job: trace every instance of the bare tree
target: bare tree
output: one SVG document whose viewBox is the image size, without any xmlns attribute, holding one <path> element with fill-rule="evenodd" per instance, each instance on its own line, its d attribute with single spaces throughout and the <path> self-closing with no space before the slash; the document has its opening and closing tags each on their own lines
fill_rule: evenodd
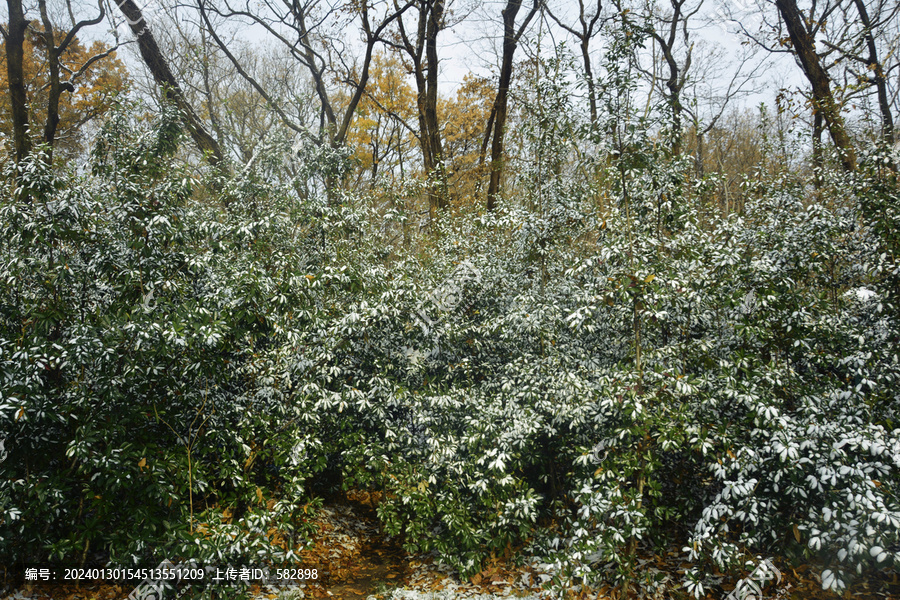
<svg viewBox="0 0 900 600">
<path fill-rule="evenodd" d="M 48 147 L 48 154 L 52 159 L 52 150 L 60 120 L 59 110 L 60 100 L 63 92 L 73 92 L 77 81 L 93 64 L 113 54 L 119 45 L 114 46 L 102 52 L 89 57 L 77 70 L 69 71 L 69 76 L 65 81 L 60 78 L 65 67 L 60 58 L 84 27 L 96 25 L 102 22 L 106 16 L 103 0 L 98 1 L 98 15 L 92 18 L 75 21 L 71 0 L 67 0 L 67 7 L 72 23 L 57 45 L 57 31 L 50 19 L 46 0 L 38 0 L 43 30 L 40 36 L 46 49 L 49 74 L 46 123 L 44 127 L 43 138 Z"/>
<path fill-rule="evenodd" d="M 165 4 L 165 10 L 154 15 L 154 33 L 163 53 L 169 58 L 168 63 L 186 98 L 225 154 L 245 163 L 251 160 L 258 146 L 266 141 L 281 122 L 281 118 L 258 92 L 237 71 L 232 63 L 221 51 L 211 37 L 192 3 L 187 6 L 176 1 Z M 255 44 L 219 32 L 239 63 L 271 96 L 292 122 L 302 127 L 314 127 L 319 115 L 315 92 L 306 69 L 297 69 L 296 61 L 272 44 Z M 156 83 L 151 80 L 148 88 L 155 91 Z M 138 86 L 148 87 L 138 79 Z"/>
<path fill-rule="evenodd" d="M 216 140 L 208 133 L 182 91 L 143 16 L 141 9 L 131 0 L 117 0 L 117 4 L 125 17 L 132 32 L 136 37 L 142 59 L 167 98 L 177 106 L 181 114 L 185 126 L 198 148 L 214 166 L 222 166 L 224 156 Z"/>
<path fill-rule="evenodd" d="M 689 22 L 700 10 L 703 4 L 702 0 L 691 6 L 688 0 L 669 0 L 671 12 L 661 12 L 653 3 L 648 6 L 648 12 L 654 17 L 655 25 L 650 29 L 650 33 L 661 53 L 668 72 L 661 90 L 670 110 L 670 139 L 674 156 L 682 153 L 682 115 L 684 111 L 682 92 L 687 82 L 693 56 L 693 44 L 689 27 Z M 683 46 L 683 57 L 679 57 L 679 46 Z"/>
<path fill-rule="evenodd" d="M 588 97 L 591 122 L 596 123 L 598 119 L 598 108 L 590 50 L 590 43 L 599 30 L 598 26 L 602 24 L 601 18 L 602 12 L 602 0 L 596 0 L 592 11 L 587 8 L 584 0 L 578 0 L 579 9 L 577 26 L 567 24 L 554 12 L 549 3 L 546 3 L 547 13 L 556 24 L 569 33 L 577 40 L 582 60 L 585 79 L 588 90 Z"/>
<path fill-rule="evenodd" d="M 685 99 L 682 109 L 689 118 L 696 138 L 695 159 L 697 173 L 702 176 L 705 172 L 707 135 L 716 127 L 728 108 L 734 101 L 745 97 L 758 91 L 758 81 L 766 64 L 767 54 L 758 60 L 755 48 L 744 48 L 734 59 L 729 60 L 724 49 L 720 47 L 708 48 L 705 44 L 699 43 L 694 48 L 693 76 L 689 78 L 683 92 Z"/>
<path fill-rule="evenodd" d="M 841 0 L 812 1 L 802 13 L 796 0 L 761 0 L 757 15 L 761 22 L 760 31 L 751 31 L 738 19 L 734 20 L 744 35 L 759 46 L 772 53 L 792 53 L 810 84 L 810 102 L 813 112 L 821 114 L 821 120 L 828 129 L 835 147 L 838 151 L 843 169 L 852 171 L 856 169 L 855 151 L 841 115 L 842 103 L 832 87 L 832 79 L 828 71 L 837 63 L 828 61 L 835 50 L 824 43 L 825 50 L 817 50 L 816 41 L 827 39 L 830 23 L 840 19 Z M 776 15 L 773 19 L 764 8 L 773 3 Z M 814 126 L 813 136 L 815 146 L 819 135 Z"/>
<path fill-rule="evenodd" d="M 839 153 L 841 163 L 845 170 L 852 171 L 856 169 L 856 157 L 852 142 L 845 128 L 839 105 L 836 101 L 831 89 L 831 80 L 815 50 L 814 39 L 806 21 L 799 11 L 796 0 L 774 0 L 787 30 L 798 61 L 811 85 L 814 110 L 821 113 L 831 135 L 833 142 Z"/>
<path fill-rule="evenodd" d="M 439 119 L 437 109 L 439 64 L 437 46 L 437 36 L 446 26 L 446 4 L 444 0 L 418 0 L 414 3 L 416 20 L 414 36 L 402 17 L 397 19 L 397 36 L 392 45 L 404 52 L 416 83 L 419 129 L 418 134 L 426 176 L 436 178 L 437 189 L 432 188 L 428 195 L 430 216 L 434 218 L 436 211 L 447 207 L 447 183 Z"/>
<path fill-rule="evenodd" d="M 210 36 L 237 71 L 263 98 L 289 128 L 302 135 L 308 135 L 308 130 L 284 111 L 278 99 L 250 72 L 223 40 L 219 31 L 222 24 L 213 23 L 213 17 L 258 25 L 298 63 L 307 69 L 313 81 L 320 106 L 321 125 L 318 141 L 336 147 L 344 143 L 357 107 L 364 94 L 374 51 L 386 29 L 412 5 L 412 1 L 392 6 L 386 2 L 324 2 L 317 0 L 265 0 L 233 6 L 228 0 L 217 3 L 210 0 L 197 0 L 196 7 Z M 351 63 L 347 52 L 343 52 L 341 37 L 346 38 L 350 25 L 348 20 L 358 20 L 364 48 L 361 62 Z M 339 108 L 333 99 L 329 86 L 332 79 L 346 85 L 350 91 L 346 105 Z M 329 23 L 336 28 L 333 36 L 328 30 Z"/>
<path fill-rule="evenodd" d="M 881 121 L 881 135 L 889 144 L 894 142 L 894 125 L 888 83 L 888 73 L 890 69 L 883 61 L 882 56 L 893 58 L 893 69 L 900 68 L 897 58 L 892 56 L 896 51 L 896 43 L 883 54 L 878 49 L 889 35 L 888 26 L 900 17 L 900 4 L 883 0 L 870 0 L 868 7 L 865 0 L 852 0 L 848 3 L 840 3 L 840 14 L 842 18 L 837 26 L 833 25 L 828 29 L 835 33 L 822 40 L 825 46 L 836 53 L 839 58 L 835 62 L 844 62 L 852 78 L 854 84 L 862 84 L 865 88 L 874 89 Z"/>
</svg>

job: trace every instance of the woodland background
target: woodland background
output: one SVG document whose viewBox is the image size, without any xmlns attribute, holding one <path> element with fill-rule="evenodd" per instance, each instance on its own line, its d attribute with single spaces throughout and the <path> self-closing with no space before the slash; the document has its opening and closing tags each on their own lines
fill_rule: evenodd
<svg viewBox="0 0 900 600">
<path fill-rule="evenodd" d="M 430 553 L 469 578 L 495 557 L 539 556 L 554 568 L 547 592 L 560 598 L 612 585 L 620 596 L 720 597 L 723 573 L 736 581 L 765 556 L 784 566 L 809 564 L 832 592 L 900 569 L 900 476 L 898 152 L 894 119 L 900 108 L 900 5 L 886 0 L 779 0 L 721 6 L 708 0 L 532 2 L 266 0 L 135 3 L 6 0 L 2 29 L 0 130 L 3 140 L 0 244 L 0 564 L 154 565 L 165 559 L 292 564 L 310 538 L 314 512 L 342 489 L 377 493 L 380 523 L 410 552 Z M 482 61 L 449 92 L 440 66 L 453 51 Z M 638 558 L 676 552 L 685 557 L 677 574 L 640 569 Z M 771 76 L 778 64 L 791 68 L 779 85 Z"/>
</svg>

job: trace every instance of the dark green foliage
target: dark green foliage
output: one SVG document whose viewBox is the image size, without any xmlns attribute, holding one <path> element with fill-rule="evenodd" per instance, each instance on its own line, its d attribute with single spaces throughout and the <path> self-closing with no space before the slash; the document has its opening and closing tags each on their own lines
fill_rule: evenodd
<svg viewBox="0 0 900 600">
<path fill-rule="evenodd" d="M 168 112 L 155 124 L 134 123 L 128 111 L 118 111 L 102 131 L 93 155 L 91 175 L 56 174 L 37 152 L 17 168 L 8 166 L 0 219 L 0 306 L 0 433 L 10 454 L 0 466 L 0 562 L 10 564 L 51 559 L 68 562 L 156 565 L 161 558 L 241 558 L 263 550 L 276 560 L 287 549 L 272 545 L 268 529 L 281 526 L 286 536 L 302 524 L 298 505 L 309 470 L 280 471 L 292 442 L 275 431 L 294 414 L 277 393 L 266 392 L 267 365 L 264 357 L 284 334 L 275 332 L 284 313 L 268 303 L 272 289 L 285 286 L 295 260 L 285 255 L 283 237 L 270 235 L 275 218 L 259 225 L 238 217 L 229 219 L 191 201 L 194 179 L 171 158 L 180 140 L 175 115 Z M 289 297 L 294 310 L 301 311 L 306 299 Z M 270 511 L 259 498 L 282 500 Z M 245 273 L 247 265 L 263 273 Z"/>
<path fill-rule="evenodd" d="M 553 110 L 520 130 L 520 197 L 487 216 L 445 217 L 426 234 L 408 236 L 403 214 L 367 208 L 366 199 L 333 191 L 330 203 L 317 197 L 309 173 L 277 137 L 246 167 L 199 183 L 171 158 L 178 138 L 167 113 L 156 125 L 135 123 L 126 111 L 113 116 L 100 138 L 89 175 L 55 174 L 36 156 L 6 173 L 8 189 L 0 207 L 0 432 L 9 455 L 0 466 L 0 560 L 135 561 L 258 557 L 287 562 L 305 532 L 304 504 L 342 484 L 384 492 L 378 511 L 388 534 L 399 536 L 410 551 L 434 552 L 464 575 L 476 573 L 487 558 L 526 548 L 553 564 L 556 592 L 608 580 L 628 587 L 641 578 L 639 552 L 682 546 L 695 565 L 680 583 L 689 594 L 704 595 L 712 570 L 741 569 L 748 552 L 821 561 L 824 586 L 840 591 L 855 573 L 899 566 L 897 339 L 897 181 L 879 169 L 822 177 L 821 204 L 794 173 L 748 183 L 744 211 L 722 216 L 689 162 L 660 150 L 643 122 L 611 122 L 607 132 L 580 125 L 571 114 L 563 60 L 551 64 L 535 95 Z M 322 173 L 345 159 L 337 152 L 320 156 Z"/>
</svg>

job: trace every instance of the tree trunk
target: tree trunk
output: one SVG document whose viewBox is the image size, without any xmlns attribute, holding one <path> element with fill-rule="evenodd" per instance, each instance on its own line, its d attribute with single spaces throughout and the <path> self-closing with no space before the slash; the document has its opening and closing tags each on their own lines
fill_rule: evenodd
<svg viewBox="0 0 900 600">
<path fill-rule="evenodd" d="M 856 157 L 851 140 L 847 134 L 841 114 L 830 87 L 830 78 L 822 65 L 814 47 L 814 41 L 811 37 L 797 6 L 796 0 L 774 0 L 786 26 L 796 55 L 812 88 L 814 110 L 821 113 L 840 156 L 841 164 L 846 171 L 856 171 Z"/>
<path fill-rule="evenodd" d="M 430 182 L 437 178 L 438 187 L 429 185 L 425 193 L 427 198 L 430 220 L 435 220 L 439 210 L 446 206 L 443 193 L 446 189 L 446 182 L 443 178 L 444 172 L 442 166 L 441 144 L 436 107 L 436 86 L 431 88 L 428 81 L 431 77 L 431 70 L 436 75 L 437 70 L 414 61 L 414 68 L 417 87 L 417 107 L 419 127 L 419 134 L 418 138 L 422 155 L 423 169 L 425 176 Z"/>
<path fill-rule="evenodd" d="M 591 123 L 596 124 L 598 120 L 598 111 L 595 87 L 591 64 L 589 49 L 590 37 L 585 37 L 580 44 L 585 76 L 588 89 L 590 115 Z"/>
<path fill-rule="evenodd" d="M 158 85 L 162 87 L 166 98 L 174 102 L 182 115 L 182 119 L 196 145 L 213 166 L 220 166 L 224 157 L 217 142 L 205 129 L 193 109 L 187 101 L 172 73 L 138 7 L 133 0 L 117 0 L 117 4 L 128 22 L 131 30 L 136 37 L 142 58 Z"/>
<path fill-rule="evenodd" d="M 697 173 L 700 178 L 704 177 L 705 173 L 705 132 L 701 130 L 701 126 L 699 122 L 695 122 L 695 129 L 697 137 L 697 150 L 696 165 Z"/>
<path fill-rule="evenodd" d="M 672 156 L 679 156 L 682 152 L 682 134 L 681 115 L 683 108 L 680 101 L 680 94 L 681 88 L 678 84 L 677 79 L 678 72 L 677 67 L 671 71 L 671 76 L 666 84 L 670 91 L 669 97 L 671 114 L 671 124 L 672 130 L 671 134 L 672 152 Z"/>
<path fill-rule="evenodd" d="M 202 66 L 202 72 L 204 91 L 207 103 L 207 111 L 209 115 L 210 124 L 217 144 L 221 147 L 222 141 L 225 137 L 222 131 L 217 112 L 217 108 L 220 103 L 215 98 L 214 92 L 211 81 L 210 65 L 212 57 L 209 51 L 209 42 L 208 42 L 205 29 L 200 27 L 201 45 L 204 55 Z"/>
<path fill-rule="evenodd" d="M 49 65 L 50 67 L 50 77 L 48 93 L 47 110 L 47 118 L 45 124 L 43 138 L 48 147 L 48 158 L 52 160 L 53 145 L 60 120 L 59 111 L 59 104 L 62 93 L 65 89 L 71 89 L 62 85 L 59 78 L 59 61 L 51 60 Z"/>
<path fill-rule="evenodd" d="M 506 121 L 508 114 L 508 95 L 513 67 L 513 58 L 520 36 L 538 9 L 538 0 L 534 1 L 533 7 L 517 32 L 515 28 L 515 18 L 522 5 L 522 0 L 508 0 L 506 8 L 501 12 L 504 26 L 504 34 L 500 74 L 497 93 L 494 105 L 493 139 L 491 145 L 491 155 L 490 176 L 487 194 L 487 210 L 492 211 L 495 207 L 501 186 L 503 143 Z"/>
<path fill-rule="evenodd" d="M 15 153 L 17 162 L 22 160 L 30 150 L 30 141 L 28 137 L 28 112 L 23 63 L 24 59 L 24 47 L 25 33 L 29 23 L 25 18 L 22 0 L 7 0 L 9 20 L 6 43 L 7 66 Z"/>
<path fill-rule="evenodd" d="M 47 11 L 46 0 L 39 0 L 39 6 L 44 28 L 43 41 L 47 54 L 49 73 L 47 109 L 47 116 L 44 129 L 44 141 L 48 147 L 48 157 L 51 162 L 55 135 L 60 121 L 59 110 L 59 103 L 63 89 L 60 79 L 60 65 L 59 61 L 60 53 L 56 46 L 54 30 Z"/>
<path fill-rule="evenodd" d="M 447 183 L 437 109 L 438 89 L 438 59 L 436 38 L 442 27 L 442 22 L 444 14 L 444 0 L 435 0 L 430 12 L 426 29 L 426 43 L 425 47 L 426 59 L 425 93 L 423 111 L 424 128 L 422 135 L 428 137 L 428 149 L 430 153 L 430 170 L 426 169 L 426 176 L 436 178 L 437 187 L 432 187 L 429 193 L 429 207 L 432 218 L 436 217 L 436 212 L 447 207 Z"/>
<path fill-rule="evenodd" d="M 823 123 L 822 114 L 818 111 L 813 114 L 812 149 L 812 153 L 814 173 L 813 178 L 815 189 L 820 189 L 822 185 L 822 175 L 821 171 L 824 165 L 822 150 L 822 143 Z"/>
<path fill-rule="evenodd" d="M 551 19 L 564 30 L 571 34 L 578 40 L 582 58 L 585 78 L 588 90 L 588 98 L 590 111 L 591 123 L 595 124 L 598 119 L 598 110 L 596 92 L 596 86 L 593 75 L 590 54 L 590 42 L 594 34 L 596 25 L 601 17 L 603 4 L 603 0 L 596 0 L 596 7 L 593 15 L 587 14 L 584 0 L 579 0 L 579 6 L 578 21 L 580 25 L 580 29 L 570 26 L 554 14 L 550 6 L 545 2 L 543 7 Z"/>
<path fill-rule="evenodd" d="M 418 0 L 418 20 L 414 41 L 408 36 L 402 19 L 398 19 L 399 30 L 404 49 L 410 58 L 417 91 L 416 101 L 419 132 L 417 137 L 422 153 L 423 166 L 425 175 L 433 185 L 429 185 L 425 193 L 428 203 L 430 220 L 434 219 L 439 211 L 447 206 L 447 184 L 443 161 L 443 153 L 439 119 L 437 112 L 438 88 L 438 68 L 439 64 L 437 44 L 437 36 L 444 26 L 445 0 Z"/>
<path fill-rule="evenodd" d="M 670 0 L 673 11 L 669 25 L 668 36 L 664 37 L 659 33 L 654 31 L 652 35 L 659 45 L 669 71 L 669 76 L 665 84 L 668 91 L 666 95 L 669 106 L 671 118 L 671 130 L 670 139 L 672 146 L 672 155 L 677 156 L 682 153 L 683 145 L 682 118 L 683 106 L 681 102 L 681 93 L 686 81 L 686 74 L 691 67 L 692 46 L 689 42 L 687 26 L 687 21 L 691 15 L 682 13 L 686 0 Z M 682 66 L 679 65 L 675 55 L 675 45 L 678 38 L 678 29 L 680 24 L 683 28 L 684 42 L 688 49 Z"/>
</svg>

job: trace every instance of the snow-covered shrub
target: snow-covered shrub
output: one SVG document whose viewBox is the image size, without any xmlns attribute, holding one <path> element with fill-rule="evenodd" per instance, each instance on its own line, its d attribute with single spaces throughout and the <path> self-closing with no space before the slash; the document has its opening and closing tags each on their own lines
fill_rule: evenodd
<svg viewBox="0 0 900 600">
<path fill-rule="evenodd" d="M 294 328 L 316 311 L 303 258 L 315 264 L 302 231 L 310 228 L 287 193 L 272 186 L 249 193 L 239 174 L 232 185 L 235 205 L 228 213 L 192 200 L 196 178 L 170 158 L 179 141 L 176 112 L 167 111 L 157 123 L 138 122 L 131 111 L 116 111 L 99 137 L 88 173 L 55 173 L 39 152 L 17 166 L 7 163 L 0 214 L 0 433 L 9 454 L 0 466 L 0 551 L 6 564 L 45 560 L 156 564 L 163 558 L 233 559 L 289 556 L 291 531 L 302 534 L 305 481 L 318 467 L 316 461 L 302 461 L 285 470 L 291 447 L 316 444 L 315 432 L 282 431 L 284 424 L 305 414 L 289 402 L 275 363 L 288 350 Z"/>
<path fill-rule="evenodd" d="M 171 118 L 148 128 L 119 113 L 102 134 L 90 174 L 56 174 L 36 156 L 5 174 L 10 187 L 0 206 L 0 434 L 8 457 L 0 465 L 0 556 L 21 558 L 143 560 L 161 552 L 169 558 L 235 560 L 250 554 L 286 561 L 304 534 L 305 511 L 317 493 L 356 486 L 382 491 L 378 513 L 387 531 L 414 551 L 434 552 L 464 575 L 476 573 L 491 556 L 509 556 L 526 546 L 545 553 L 556 570 L 553 586 L 562 595 L 580 585 L 634 585 L 642 553 L 683 547 L 694 559 L 684 588 L 702 596 L 715 569 L 741 571 L 746 552 L 820 563 L 824 586 L 841 590 L 855 573 L 898 566 L 898 460 L 897 186 L 878 153 L 864 158 L 859 175 L 821 174 L 818 192 L 790 172 L 746 182 L 742 211 L 723 215 L 689 162 L 669 155 L 646 121 L 614 114 L 616 103 L 628 101 L 628 55 L 613 52 L 602 97 L 608 108 L 599 123 L 584 123 L 573 110 L 565 60 L 542 62 L 534 87 L 519 99 L 537 118 L 516 131 L 517 194 L 486 215 L 442 215 L 426 233 L 408 226 L 408 216 L 339 189 L 321 197 L 321 181 L 340 178 L 344 151 L 298 154 L 275 135 L 247 166 L 197 179 L 168 158 L 177 141 Z"/>
</svg>

